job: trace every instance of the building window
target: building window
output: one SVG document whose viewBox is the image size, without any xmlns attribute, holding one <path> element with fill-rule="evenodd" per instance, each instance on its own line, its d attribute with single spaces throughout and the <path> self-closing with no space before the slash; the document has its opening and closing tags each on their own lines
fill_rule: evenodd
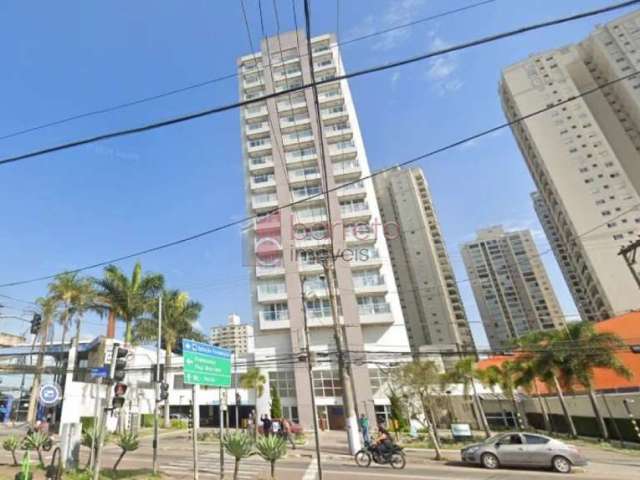
<svg viewBox="0 0 640 480">
<path fill-rule="evenodd" d="M 268 373 L 270 388 L 275 388 L 275 389 L 281 397 L 289 397 L 296 398 L 294 372 L 291 370 L 286 370 L 284 371 L 273 371 Z"/>
<path fill-rule="evenodd" d="M 343 393 L 338 371 L 336 370 L 313 370 L 313 386 L 315 394 L 320 397 L 340 397 Z"/>
</svg>

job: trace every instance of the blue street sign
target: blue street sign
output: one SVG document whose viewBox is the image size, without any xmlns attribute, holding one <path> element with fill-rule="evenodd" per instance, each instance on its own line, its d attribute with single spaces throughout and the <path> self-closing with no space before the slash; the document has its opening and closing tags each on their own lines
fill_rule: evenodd
<svg viewBox="0 0 640 480">
<path fill-rule="evenodd" d="M 59 385 L 52 383 L 44 384 L 40 387 L 39 392 L 39 403 L 47 407 L 55 406 L 61 401 L 62 397 L 62 393 Z"/>
<path fill-rule="evenodd" d="M 109 367 L 105 366 L 101 367 L 97 367 L 91 368 L 90 372 L 90 376 L 93 378 L 105 378 L 108 376 L 109 372 Z"/>
</svg>

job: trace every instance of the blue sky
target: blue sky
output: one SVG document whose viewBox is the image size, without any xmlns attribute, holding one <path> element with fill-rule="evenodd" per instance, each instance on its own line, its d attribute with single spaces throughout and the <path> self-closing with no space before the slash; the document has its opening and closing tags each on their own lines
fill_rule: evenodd
<svg viewBox="0 0 640 480">
<path fill-rule="evenodd" d="M 0 167 L 0 283 L 48 274 L 128 253 L 204 230 L 245 215 L 238 110 L 142 134 L 111 140 Z M 61 2 L 8 1 L 0 3 L 0 55 L 4 62 L 0 83 L 0 136 L 60 118 L 145 97 L 234 72 L 236 57 L 250 52 L 238 1 Z M 351 86 L 371 166 L 375 169 L 399 162 L 504 121 L 497 93 L 500 70 L 532 53 L 583 39 L 593 27 L 627 11 L 583 20 L 353 80 Z M 418 163 L 427 174 L 458 279 L 466 278 L 458 248 L 477 228 L 500 223 L 509 228 L 532 228 L 540 249 L 547 246 L 528 197 L 534 186 L 510 132 L 506 131 Z M 540 21 L 609 4 L 614 0 L 527 1 L 497 0 L 491 4 L 397 32 L 348 45 L 342 50 L 347 70 L 358 69 Z M 185 289 L 205 306 L 200 324 L 206 328 L 225 321 L 228 312 L 237 312 L 246 321 L 251 321 L 248 272 L 242 265 L 240 229 L 231 229 L 187 244 L 141 257 L 144 270 L 164 273 L 169 287 Z M 238 99 L 235 78 L 151 102 L 0 141 L 0 158 L 95 134 L 184 114 Z M 471 1 L 403 0 L 399 1 L 341 0 L 339 35 L 343 40 L 475 2 Z M 313 0 L 312 34 L 337 31 L 335 0 Z M 566 315 L 576 311 L 552 255 L 545 255 L 544 260 Z M 461 284 L 465 305 L 479 344 L 487 343 L 468 284 Z M 46 281 L 0 290 L 1 294 L 29 300 L 46 292 Z M 283 30 L 293 29 L 291 0 L 276 0 Z M 260 36 L 257 0 L 246 0 L 255 45 Z M 276 33 L 272 1 L 263 0 L 267 35 Z M 5 314 L 19 314 L 26 305 L 0 297 Z M 103 333 L 104 321 L 89 317 L 84 333 Z M 0 330 L 23 331 L 27 324 L 2 319 Z M 300 25 L 303 2 L 296 0 Z M 120 264 L 128 272 L 134 261 Z"/>
</svg>

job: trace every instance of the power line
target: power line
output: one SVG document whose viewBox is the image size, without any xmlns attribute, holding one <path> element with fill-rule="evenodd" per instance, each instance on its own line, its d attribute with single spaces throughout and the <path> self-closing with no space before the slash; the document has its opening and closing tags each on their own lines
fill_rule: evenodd
<svg viewBox="0 0 640 480">
<path fill-rule="evenodd" d="M 525 115 L 515 118 L 468 136 L 449 144 L 435 149 L 392 166 L 380 169 L 367 176 L 362 177 L 357 180 L 338 185 L 328 190 L 335 191 L 363 180 L 369 179 L 393 169 L 411 164 L 439 154 L 462 145 L 466 143 L 483 137 L 569 103 L 617 83 L 631 78 L 640 74 L 638 71 L 630 74 L 617 78 L 567 98 L 553 105 L 544 107 Z M 232 221 L 189 236 L 132 253 L 66 271 L 34 278 L 0 284 L 0 288 L 4 288 L 52 279 L 60 273 L 75 273 L 100 267 L 145 255 L 192 241 L 256 219 L 256 214 L 241 219 Z M 270 215 L 318 197 L 325 196 L 325 191 L 272 209 L 267 213 Z"/>
<path fill-rule="evenodd" d="M 200 82 L 139 99 L 91 111 L 62 118 L 61 119 L 16 131 L 0 136 L 0 140 L 3 140 L 46 128 L 70 122 L 76 120 L 111 112 L 121 109 L 156 100 L 237 77 L 239 73 L 235 72 Z M 352 38 L 337 45 L 346 45 L 377 36 L 386 34 L 396 30 L 410 27 L 422 23 L 441 18 L 472 9 L 497 1 L 498 0 L 486 0 L 463 7 L 446 11 L 408 23 L 399 25 L 375 32 Z"/>
<path fill-rule="evenodd" d="M 290 88 L 279 92 L 275 92 L 258 97 L 215 107 L 201 111 L 172 118 L 165 120 L 127 129 L 102 134 L 10 157 L 0 160 L 0 165 L 17 162 L 31 158 L 109 139 L 141 133 L 189 121 L 224 112 L 306 89 L 312 87 L 375 73 L 429 59 L 489 43 L 513 36 L 520 35 L 528 32 L 599 15 L 640 3 L 640 0 L 631 0 L 594 10 L 531 25 L 438 50 L 375 66 L 358 70 L 345 74 Z"/>
</svg>

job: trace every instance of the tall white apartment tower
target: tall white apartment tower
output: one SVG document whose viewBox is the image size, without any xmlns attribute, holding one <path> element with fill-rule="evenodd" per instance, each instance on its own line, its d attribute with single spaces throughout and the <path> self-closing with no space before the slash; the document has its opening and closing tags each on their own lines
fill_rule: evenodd
<svg viewBox="0 0 640 480">
<path fill-rule="evenodd" d="M 623 259 L 617 254 L 622 246 L 637 238 L 640 229 L 640 76 L 618 82 L 514 125 L 512 130 L 536 184 L 535 206 L 583 319 L 601 320 L 640 307 L 640 293 Z M 537 54 L 503 71 L 500 89 L 504 112 L 510 120 L 528 114 L 637 71 L 640 66 L 640 12 L 635 12 L 598 27 L 581 43 Z"/>
<path fill-rule="evenodd" d="M 442 235 L 425 175 L 419 167 L 390 170 L 374 178 L 374 182 L 388 241 L 393 269 L 412 351 L 417 353 L 420 347 L 427 345 L 438 346 L 449 351 L 470 352 L 474 351 L 474 343 L 454 274 Z M 445 363 L 451 364 L 458 359 L 454 354 L 444 357 Z"/>
<path fill-rule="evenodd" d="M 246 196 L 249 212 L 260 217 L 247 234 L 252 261 L 252 296 L 255 325 L 256 362 L 262 360 L 270 385 L 279 390 L 283 406 L 306 427 L 312 426 L 310 388 L 306 363 L 293 361 L 305 348 L 302 285 L 312 351 L 324 352 L 313 371 L 313 386 L 321 419 L 331 428 L 343 428 L 342 389 L 337 369 L 330 305 L 321 260 L 327 254 L 332 230 L 336 254 L 336 274 L 340 316 L 355 395 L 356 410 L 374 419 L 374 412 L 383 410 L 388 399 L 373 395 L 370 380 L 374 375 L 367 364 L 367 352 L 378 350 L 406 352 L 410 350 L 390 262 L 386 239 L 376 229 L 380 216 L 372 180 L 357 180 L 369 174 L 369 167 L 348 83 L 342 79 L 319 86 L 319 104 L 322 127 L 321 136 L 316 119 L 316 109 L 311 89 L 275 97 L 243 108 L 241 120 Z M 261 50 L 238 59 L 241 99 L 255 98 L 311 82 L 308 57 L 311 52 L 316 80 L 329 79 L 344 73 L 340 55 L 333 35 L 323 35 L 312 39 L 312 51 L 308 53 L 304 32 L 291 32 L 262 40 Z M 321 140 L 324 145 L 329 205 L 322 194 L 324 173 L 319 157 Z M 258 402 L 258 414 L 267 410 L 268 395 Z M 270 215 L 273 208 L 299 202 Z M 347 182 L 354 182 L 343 188 L 332 190 Z M 328 226 L 329 211 L 333 225 Z"/>
<path fill-rule="evenodd" d="M 465 243 L 462 247 L 463 259 L 491 348 L 495 350 L 507 347 L 515 339 L 531 331 L 547 330 L 560 328 L 565 324 L 563 315 L 531 234 L 528 230 L 505 232 L 500 226 L 479 230 L 476 240 Z"/>
</svg>

